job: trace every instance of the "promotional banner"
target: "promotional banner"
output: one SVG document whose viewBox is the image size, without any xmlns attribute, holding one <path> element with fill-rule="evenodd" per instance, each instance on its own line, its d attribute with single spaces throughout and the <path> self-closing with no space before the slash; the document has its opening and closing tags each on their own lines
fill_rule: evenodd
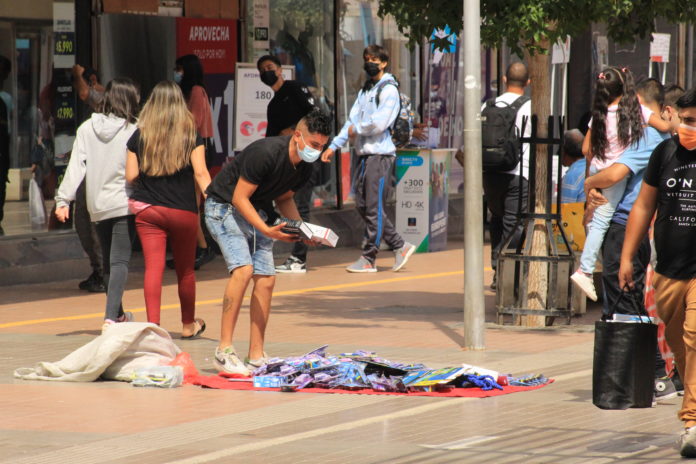
<svg viewBox="0 0 696 464">
<path fill-rule="evenodd" d="M 424 60 L 427 65 L 427 70 L 424 85 L 423 108 L 422 106 L 423 121 L 428 127 L 428 133 L 427 146 L 431 148 L 452 148 L 457 149 L 463 145 L 463 105 L 459 101 L 459 75 L 458 58 L 462 50 L 461 43 L 451 32 L 448 28 L 433 31 L 432 37 L 447 38 L 450 43 L 450 47 L 443 51 L 430 47 L 423 47 Z M 451 194 L 463 191 L 463 170 L 459 163 L 453 163 L 451 167 L 448 189 Z M 483 75 L 484 71 L 482 68 L 482 82 L 484 82 Z"/>
<path fill-rule="evenodd" d="M 73 2 L 53 2 L 53 34 L 54 38 L 53 57 L 53 68 L 51 84 L 53 88 L 52 114 L 54 123 L 54 142 L 55 166 L 59 167 L 67 165 L 74 141 L 76 129 L 76 97 L 73 87 L 71 68 L 75 63 L 75 7 Z"/>
<path fill-rule="evenodd" d="M 179 17 L 176 21 L 177 39 L 177 56 L 195 54 L 201 61 L 205 74 L 204 83 L 210 102 L 214 132 L 212 143 L 213 151 L 211 159 L 213 165 L 221 165 L 225 158 L 233 154 L 233 146 L 234 134 L 233 128 L 234 94 L 234 75 L 237 56 L 237 24 L 236 20 L 216 19 L 203 19 Z"/>
<path fill-rule="evenodd" d="M 261 82 L 259 73 L 255 63 L 237 63 L 235 98 L 236 103 L 235 110 L 235 123 L 234 150 L 241 150 L 254 141 L 265 137 L 267 122 L 267 107 L 274 94 L 273 89 Z M 294 79 L 294 66 L 283 66 L 282 71 L 284 79 L 289 80 Z"/>
<path fill-rule="evenodd" d="M 449 180 L 453 150 L 447 149 L 432 149 L 430 156 L 430 184 L 429 215 L 429 251 L 441 251 L 446 249 L 447 241 L 448 204 Z"/>
<path fill-rule="evenodd" d="M 269 33 L 270 25 L 270 9 L 269 0 L 253 0 L 252 6 L 253 10 L 253 48 L 256 49 L 268 50 L 270 47 Z"/>
<path fill-rule="evenodd" d="M 421 149 L 419 150 L 401 150 L 397 152 L 396 167 L 396 204 L 395 227 L 398 233 L 407 241 L 416 245 L 418 252 L 440 251 L 446 249 L 447 239 L 448 199 L 448 187 L 453 149 Z"/>
</svg>

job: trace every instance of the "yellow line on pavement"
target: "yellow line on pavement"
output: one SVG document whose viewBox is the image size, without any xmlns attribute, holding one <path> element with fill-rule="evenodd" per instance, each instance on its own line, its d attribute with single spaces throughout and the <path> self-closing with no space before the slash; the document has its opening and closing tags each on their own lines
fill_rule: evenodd
<svg viewBox="0 0 696 464">
<path fill-rule="evenodd" d="M 365 281 L 331 285 L 292 290 L 279 291 L 272 293 L 274 297 L 343 289 L 384 284 L 398 282 L 444 277 L 463 274 L 463 270 L 446 272 L 417 275 L 391 278 L 372 281 Z M 5 323 L 0 324 L 0 329 L 13 327 L 42 324 L 52 322 L 87 319 L 103 317 L 103 312 L 78 315 L 28 320 Z M 222 299 L 196 301 L 196 306 L 215 304 L 220 304 Z M 176 304 L 161 305 L 161 310 L 175 309 L 181 307 L 177 302 Z M 145 308 L 141 307 L 127 310 L 131 312 L 145 312 Z M 484 271 L 491 271 L 491 267 L 485 267 Z M 248 295 L 245 299 L 249 299 Z"/>
</svg>

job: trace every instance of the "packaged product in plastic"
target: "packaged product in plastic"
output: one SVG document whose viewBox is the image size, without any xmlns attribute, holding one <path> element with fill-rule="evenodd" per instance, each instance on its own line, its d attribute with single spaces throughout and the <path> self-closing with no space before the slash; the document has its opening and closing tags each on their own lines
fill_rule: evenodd
<svg viewBox="0 0 696 464">
<path fill-rule="evenodd" d="M 131 385 L 141 387 L 150 387 L 173 388 L 180 386 L 184 378 L 184 369 L 180 366 L 154 366 L 152 367 L 140 368 L 136 370 L 132 376 Z"/>
</svg>

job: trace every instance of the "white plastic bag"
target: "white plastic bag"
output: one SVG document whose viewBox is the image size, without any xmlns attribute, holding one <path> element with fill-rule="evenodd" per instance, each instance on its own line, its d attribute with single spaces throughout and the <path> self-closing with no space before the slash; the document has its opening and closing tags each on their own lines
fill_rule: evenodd
<svg viewBox="0 0 696 464">
<path fill-rule="evenodd" d="M 155 366 L 139 368 L 132 374 L 132 379 L 131 383 L 133 386 L 146 387 L 174 388 L 180 386 L 183 382 L 184 375 L 182 366 Z"/>
<path fill-rule="evenodd" d="M 32 177 L 29 182 L 28 194 L 29 198 L 29 208 L 30 220 L 33 227 L 46 225 L 46 214 L 42 192 L 34 177 Z"/>
</svg>

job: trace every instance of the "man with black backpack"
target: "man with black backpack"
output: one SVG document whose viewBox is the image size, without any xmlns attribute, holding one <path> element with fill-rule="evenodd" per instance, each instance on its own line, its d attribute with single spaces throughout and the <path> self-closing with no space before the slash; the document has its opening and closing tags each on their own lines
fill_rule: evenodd
<svg viewBox="0 0 696 464">
<path fill-rule="evenodd" d="M 482 107 L 482 130 L 483 182 L 484 196 L 492 216 L 490 223 L 491 253 L 491 265 L 496 273 L 498 256 L 504 240 L 514 233 L 510 246 L 516 247 L 522 236 L 522 228 L 515 226 L 519 214 L 527 211 L 529 151 L 529 145 L 524 143 L 520 151 L 520 138 L 531 136 L 531 126 L 529 122 L 531 111 L 531 100 L 523 94 L 530 82 L 526 66 L 519 61 L 509 66 L 503 78 L 506 88 L 506 92 L 494 99 L 488 100 Z M 497 284 L 497 272 L 490 287 L 495 290 Z M 520 169 L 520 155 L 523 162 L 523 170 Z"/>
<path fill-rule="evenodd" d="M 395 261 L 392 270 L 399 271 L 406 263 L 415 250 L 415 246 L 405 241 L 396 231 L 385 210 L 386 201 L 392 188 L 392 173 L 394 165 L 396 147 L 393 139 L 399 140 L 402 136 L 407 142 L 410 138 L 412 126 L 402 114 L 406 109 L 395 78 L 386 71 L 389 61 L 389 57 L 385 49 L 378 45 L 370 45 L 363 51 L 364 69 L 368 77 L 358 96 L 342 129 L 322 155 L 322 161 L 329 162 L 335 151 L 344 145 L 351 138 L 359 158 L 360 162 L 355 188 L 356 209 L 364 220 L 366 228 L 365 234 L 366 240 L 361 257 L 345 269 L 349 272 L 362 273 L 377 272 L 375 261 L 382 238 L 395 251 Z"/>
</svg>

